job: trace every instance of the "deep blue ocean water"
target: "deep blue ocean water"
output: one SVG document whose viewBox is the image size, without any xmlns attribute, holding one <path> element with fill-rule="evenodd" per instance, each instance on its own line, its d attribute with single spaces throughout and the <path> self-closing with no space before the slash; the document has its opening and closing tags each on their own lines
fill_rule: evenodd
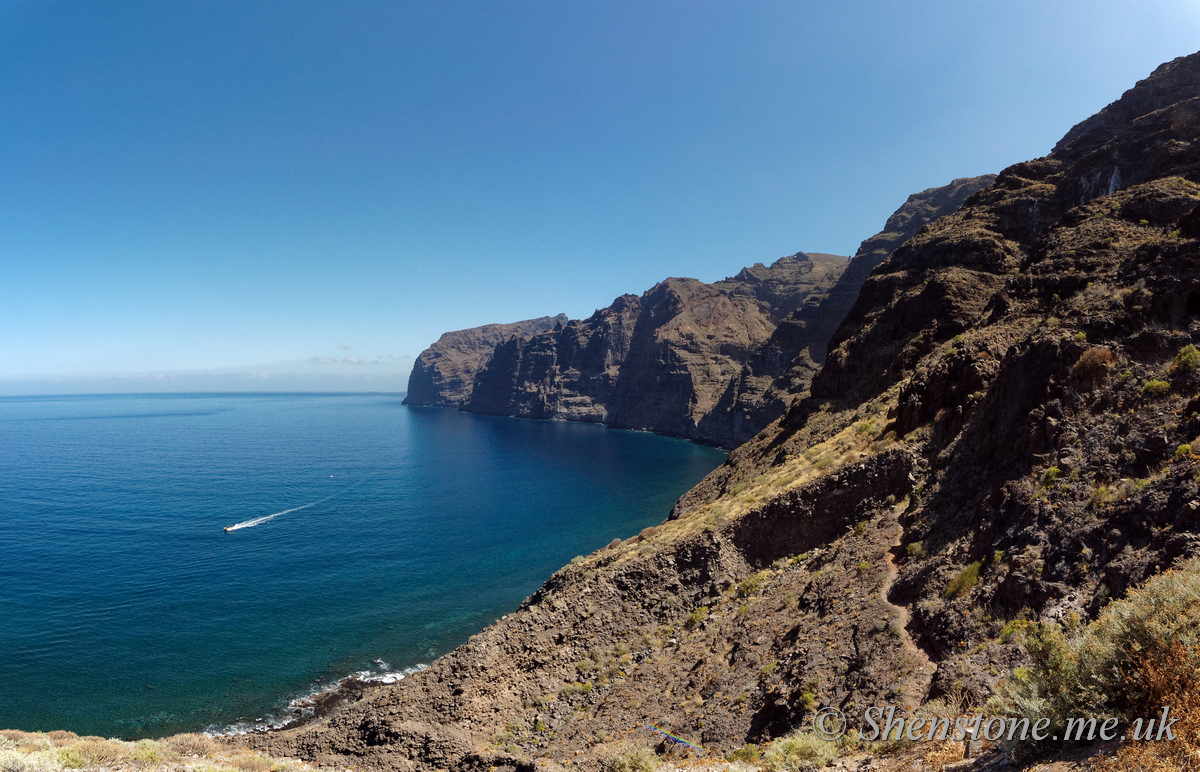
<svg viewBox="0 0 1200 772">
<path fill-rule="evenodd" d="M 677 497 L 723 460 L 723 452 L 661 437 L 588 425 L 473 416 L 443 409 L 408 408 L 394 395 L 164 395 L 0 398 L 0 728 L 59 729 L 104 736 L 139 737 L 251 724 L 286 713 L 289 701 L 356 671 L 399 672 L 430 662 L 513 608 L 567 561 L 662 520 Z"/>
</svg>

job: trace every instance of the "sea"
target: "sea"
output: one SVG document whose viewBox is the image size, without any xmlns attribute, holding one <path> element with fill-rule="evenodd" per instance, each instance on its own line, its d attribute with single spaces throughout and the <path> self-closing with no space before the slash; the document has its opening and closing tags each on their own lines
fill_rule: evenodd
<svg viewBox="0 0 1200 772">
<path fill-rule="evenodd" d="M 0 398 L 0 727 L 131 739 L 192 731 L 247 732 L 283 722 L 309 697 L 333 688 L 349 676 L 386 682 L 421 669 L 521 603 L 568 561 L 663 520 L 676 498 L 724 460 L 724 452 L 679 440 L 592 425 L 469 415 L 450 409 L 407 407 L 395 394 L 156 394 Z"/>
</svg>

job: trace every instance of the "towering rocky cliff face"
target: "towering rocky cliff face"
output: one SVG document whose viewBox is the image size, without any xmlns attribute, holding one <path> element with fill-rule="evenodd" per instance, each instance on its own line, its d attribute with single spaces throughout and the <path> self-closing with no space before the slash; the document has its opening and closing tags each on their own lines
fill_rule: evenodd
<svg viewBox="0 0 1200 772">
<path fill-rule="evenodd" d="M 410 380 L 407 404 L 456 405 L 475 413 L 605 423 L 616 427 L 649 430 L 731 448 L 747 440 L 784 413 L 793 398 L 805 390 L 824 358 L 829 340 L 857 297 L 859 287 L 879 262 L 925 224 L 956 209 L 968 195 L 991 183 L 994 175 L 959 180 L 914 195 L 890 217 L 884 231 L 864 241 L 851 263 L 832 255 L 798 253 L 767 266 L 759 264 L 710 285 L 693 279 L 670 278 L 640 296 L 624 295 L 585 320 L 572 320 L 532 333 L 488 327 L 448 334 L 419 357 Z"/>
<path fill-rule="evenodd" d="M 381 769 L 597 767 L 627 738 L 671 754 L 694 752 L 662 739 L 661 729 L 721 755 L 792 732 L 822 707 L 838 707 L 858 726 L 865 705 L 914 705 L 931 696 L 952 695 L 978 703 L 1023 654 L 1004 634 L 1011 621 L 1094 614 L 1101 604 L 1183 556 L 1200 554 L 1200 399 L 1200 311 L 1200 58 L 1199 54 L 1165 64 L 1106 110 L 1078 126 L 1045 158 L 1011 166 L 956 213 L 924 228 L 874 271 L 842 326 L 810 391 L 679 502 L 667 522 L 564 567 L 512 614 L 412 679 L 371 693 L 319 724 L 246 742 L 333 763 Z"/>
<path fill-rule="evenodd" d="M 746 405 L 758 405 L 775 375 L 793 362 L 776 358 L 770 367 L 750 368 L 751 361 L 767 361 L 764 352 L 781 320 L 808 302 L 819 304 L 845 268 L 845 257 L 800 254 L 780 259 L 769 267 L 758 264 L 722 281 L 708 285 L 693 279 L 669 278 L 640 296 L 625 295 L 591 317 L 525 340 L 514 338 L 499 346 L 491 360 L 478 375 L 473 396 L 463 407 L 471 412 L 606 423 L 615 427 L 650 430 L 728 447 L 762 426 L 744 426 Z"/>
<path fill-rule="evenodd" d="M 914 194 L 888 218 L 883 231 L 863 241 L 832 289 L 823 298 L 814 298 L 782 321 L 770 338 L 746 363 L 743 378 L 750 383 L 767 377 L 771 384 L 761 392 L 742 392 L 731 409 L 714 415 L 717 420 L 742 419 L 734 425 L 733 444 L 744 442 L 782 415 L 795 397 L 808 389 L 813 376 L 825 359 L 829 342 L 857 299 L 861 286 L 873 270 L 896 249 L 926 225 L 958 209 L 969 196 L 993 183 L 997 175 L 988 175 L 957 179 L 949 184 Z"/>
<path fill-rule="evenodd" d="M 567 316 L 560 314 L 515 323 L 490 325 L 445 333 L 419 356 L 410 375 L 404 404 L 459 407 L 471 397 L 476 374 L 491 357 L 495 347 L 514 336 L 532 336 L 566 322 Z"/>
</svg>

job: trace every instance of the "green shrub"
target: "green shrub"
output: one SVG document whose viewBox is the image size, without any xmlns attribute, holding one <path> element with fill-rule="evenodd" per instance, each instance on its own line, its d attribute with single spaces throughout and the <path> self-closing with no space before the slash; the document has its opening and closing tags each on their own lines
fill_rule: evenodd
<svg viewBox="0 0 1200 772">
<path fill-rule="evenodd" d="M 67 747 L 63 748 L 57 748 L 53 753 L 54 758 L 64 769 L 79 769 L 88 766 L 88 761 L 81 756 L 74 748 Z"/>
<path fill-rule="evenodd" d="M 977 560 L 968 565 L 951 579 L 944 593 L 944 597 L 948 599 L 955 599 L 965 594 L 976 585 L 982 565 L 982 561 Z"/>
<path fill-rule="evenodd" d="M 822 768 L 837 755 L 837 746 L 835 742 L 821 739 L 814 734 L 805 733 L 793 735 L 774 741 L 761 757 L 761 765 L 770 772 L 806 772 Z"/>
<path fill-rule="evenodd" d="M 1089 497 L 1088 506 L 1097 509 L 1104 507 L 1113 501 L 1115 496 L 1114 490 L 1103 484 L 1099 484 Z"/>
<path fill-rule="evenodd" d="M 1069 619 L 1066 625 L 1031 624 L 1022 631 L 1021 642 L 1031 662 L 1028 667 L 1018 668 L 999 684 L 987 705 L 989 714 L 1010 718 L 1049 719 L 1049 736 L 1065 737 L 1068 718 L 1115 718 L 1127 721 L 1156 714 L 1161 707 L 1139 674 L 1147 663 L 1169 661 L 1179 650 L 1184 654 L 1183 669 L 1193 672 L 1200 666 L 1200 560 L 1194 558 L 1130 591 L 1125 599 L 1109 603 L 1094 622 L 1085 626 L 1076 619 Z M 1051 745 L 1047 742 L 1029 739 L 1002 742 L 1002 747 L 1015 759 L 1027 758 Z"/>
<path fill-rule="evenodd" d="M 1194 370 L 1200 367 L 1200 351 L 1192 344 L 1188 344 L 1179 351 L 1174 360 L 1176 369 L 1185 372 Z"/>
<path fill-rule="evenodd" d="M 1042 486 L 1048 489 L 1052 489 L 1057 485 L 1057 480 L 1061 474 L 1061 470 L 1056 466 L 1051 466 L 1045 470 L 1041 480 Z"/>
<path fill-rule="evenodd" d="M 750 743 L 735 750 L 727 757 L 727 761 L 732 762 L 739 762 L 753 763 L 759 761 L 762 752 L 756 744 Z"/>
<path fill-rule="evenodd" d="M 1184 459 L 1192 454 L 1192 444 L 1186 443 L 1178 446 L 1175 452 L 1174 456 L 1176 460 Z"/>
<path fill-rule="evenodd" d="M 1165 396 L 1170 390 L 1171 384 L 1167 381 L 1155 379 L 1151 379 L 1144 384 L 1141 389 L 1141 395 L 1154 398 Z"/>
<path fill-rule="evenodd" d="M 769 574 L 767 571 L 761 571 L 751 575 L 741 582 L 736 590 L 739 597 L 748 597 L 757 593 L 762 587 Z"/>
<path fill-rule="evenodd" d="M 701 625 L 705 620 L 709 613 L 709 607 L 705 606 L 700 606 L 693 611 L 685 620 L 682 626 L 687 630 L 692 630 Z"/>
<path fill-rule="evenodd" d="M 1000 634 L 1000 641 L 1003 643 L 1010 643 L 1017 637 L 1024 628 L 1031 624 L 1028 620 L 1020 619 L 1016 619 L 1008 622 L 1002 627 Z"/>
<path fill-rule="evenodd" d="M 147 739 L 137 741 L 133 750 L 132 757 L 140 761 L 151 764 L 159 763 L 165 760 L 164 752 L 157 741 Z"/>
<path fill-rule="evenodd" d="M 591 683 L 572 682 L 566 685 L 559 693 L 559 698 L 564 700 L 577 695 L 591 693 L 593 686 Z"/>
</svg>

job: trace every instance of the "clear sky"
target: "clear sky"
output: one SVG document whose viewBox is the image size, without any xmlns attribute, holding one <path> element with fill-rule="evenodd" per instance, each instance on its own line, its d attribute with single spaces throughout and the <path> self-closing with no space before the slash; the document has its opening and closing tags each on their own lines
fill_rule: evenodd
<svg viewBox="0 0 1200 772">
<path fill-rule="evenodd" d="M 447 330 L 553 314 L 585 317 L 623 292 L 640 293 L 670 275 L 715 280 L 801 250 L 850 255 L 913 192 L 1046 154 L 1063 134 L 1168 60 L 1200 50 L 1200 1 L 1189 0 L 1013 0 L 1005 3 L 776 0 L 421 0 L 0 0 L 0 393 L 288 389 L 404 390 L 413 357 Z"/>
</svg>

